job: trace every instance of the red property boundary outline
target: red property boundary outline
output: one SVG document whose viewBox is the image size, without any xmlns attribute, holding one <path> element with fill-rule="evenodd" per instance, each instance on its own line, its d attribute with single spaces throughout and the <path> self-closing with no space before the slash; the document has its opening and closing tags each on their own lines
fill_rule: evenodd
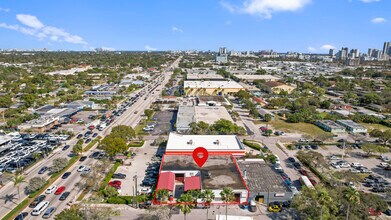
<svg viewBox="0 0 391 220">
<path fill-rule="evenodd" d="M 243 177 L 243 175 L 238 165 L 234 155 L 230 153 L 218 152 L 211 152 L 213 153 L 209 153 L 209 155 L 221 155 L 230 156 L 236 168 L 240 175 L 240 178 L 246 189 L 247 193 L 246 201 L 242 203 L 238 202 L 213 202 L 207 204 L 211 205 L 238 205 L 243 204 L 247 206 L 250 193 L 250 191 Z M 154 206 L 155 205 L 174 205 L 183 204 L 204 205 L 207 203 L 205 202 L 169 202 L 171 201 L 162 202 L 156 199 L 157 197 L 158 190 L 156 185 L 153 201 Z M 180 156 L 181 155 L 192 156 L 192 152 L 182 152 L 184 153 L 180 153 L 172 154 L 174 153 L 163 154 L 162 159 L 159 170 L 159 175 L 157 183 L 158 184 L 160 179 L 160 175 L 162 170 L 162 167 L 164 163 L 164 159 L 166 155 L 171 156 L 176 155 Z"/>
</svg>

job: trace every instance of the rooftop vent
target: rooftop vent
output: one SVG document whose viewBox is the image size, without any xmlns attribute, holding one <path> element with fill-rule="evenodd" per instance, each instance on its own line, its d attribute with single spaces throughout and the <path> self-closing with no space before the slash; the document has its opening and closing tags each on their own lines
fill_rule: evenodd
<svg viewBox="0 0 391 220">
<path fill-rule="evenodd" d="M 218 145 L 219 145 L 219 140 L 215 140 L 217 141 L 213 142 L 213 144 Z"/>
<path fill-rule="evenodd" d="M 192 145 L 193 143 L 194 142 L 190 139 L 187 143 L 188 145 Z"/>
</svg>

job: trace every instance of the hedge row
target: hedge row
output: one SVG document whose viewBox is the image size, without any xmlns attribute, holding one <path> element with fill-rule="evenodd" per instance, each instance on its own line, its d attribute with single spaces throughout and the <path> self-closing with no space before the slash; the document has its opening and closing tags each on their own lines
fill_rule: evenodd
<svg viewBox="0 0 391 220">
<path fill-rule="evenodd" d="M 143 140 L 139 143 L 131 143 L 130 142 L 129 147 L 142 147 L 144 145 L 145 141 Z"/>
<path fill-rule="evenodd" d="M 48 181 L 46 181 L 44 185 L 43 183 L 43 186 L 39 189 L 34 192 L 30 193 L 28 197 L 30 198 L 34 198 L 36 196 L 41 193 L 42 189 L 45 189 L 49 186 L 50 182 Z"/>
<path fill-rule="evenodd" d="M 106 186 L 107 186 L 113 175 L 117 169 L 121 164 L 119 161 L 117 161 L 107 174 L 102 183 L 101 188 L 102 189 Z"/>
<path fill-rule="evenodd" d="M 133 200 L 133 196 L 118 196 L 114 197 L 111 197 L 107 199 L 106 203 L 113 204 L 128 204 L 126 205 L 132 204 Z"/>
<path fill-rule="evenodd" d="M 243 144 L 244 144 L 249 147 L 256 150 L 261 150 L 261 148 L 260 144 L 255 143 L 245 140 L 243 140 Z"/>
<path fill-rule="evenodd" d="M 330 185 L 330 183 L 328 179 L 314 167 L 306 160 L 302 158 L 298 157 L 299 160 L 306 166 L 323 182 L 329 185 Z"/>
</svg>

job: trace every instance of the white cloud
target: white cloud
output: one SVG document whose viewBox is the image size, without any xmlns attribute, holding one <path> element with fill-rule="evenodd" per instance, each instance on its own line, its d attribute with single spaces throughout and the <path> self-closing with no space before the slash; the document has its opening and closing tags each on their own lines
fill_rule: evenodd
<svg viewBox="0 0 391 220">
<path fill-rule="evenodd" d="M 222 6 L 231 12 L 235 12 L 244 13 L 252 15 L 257 15 L 269 19 L 271 18 L 273 13 L 277 12 L 290 11 L 295 11 L 299 10 L 311 2 L 311 0 L 245 0 L 242 6 L 237 7 L 227 2 L 219 2 Z"/>
<path fill-rule="evenodd" d="M 38 20 L 36 16 L 29 15 L 25 14 L 20 14 L 16 15 L 17 20 L 18 20 L 23 24 L 29 27 L 36 29 L 40 29 L 44 27 L 43 23 Z"/>
<path fill-rule="evenodd" d="M 369 3 L 378 2 L 381 0 L 361 0 L 361 2 L 365 3 Z"/>
<path fill-rule="evenodd" d="M 306 49 L 310 52 L 315 52 L 316 50 L 316 48 L 310 46 Z"/>
<path fill-rule="evenodd" d="M 386 19 L 379 17 L 375 18 L 370 21 L 375 24 L 383 23 L 386 22 Z"/>
<path fill-rule="evenodd" d="M 147 51 L 154 51 L 158 49 L 156 48 L 154 48 L 148 45 L 146 45 L 145 48 Z"/>
<path fill-rule="evenodd" d="M 322 50 L 326 50 L 335 49 L 336 47 L 332 45 L 328 44 L 324 44 L 326 45 L 323 45 L 319 48 Z"/>
<path fill-rule="evenodd" d="M 229 20 L 224 23 L 227 25 L 231 25 L 231 20 L 230 22 Z"/>
<path fill-rule="evenodd" d="M 88 43 L 84 41 L 84 40 L 81 36 L 71 34 L 60 28 L 49 26 L 44 25 L 36 16 L 23 14 L 16 15 L 17 20 L 26 26 L 21 26 L 16 24 L 14 25 L 9 25 L 5 23 L 0 23 L 0 27 L 12 30 L 18 31 L 24 34 L 33 36 L 41 40 L 45 40 L 47 39 L 51 41 L 58 42 L 65 42 L 74 44 L 78 44 L 87 45 Z"/>
<path fill-rule="evenodd" d="M 183 33 L 183 30 L 177 27 L 172 27 L 172 31 L 174 32 L 178 32 Z"/>
<path fill-rule="evenodd" d="M 0 13 L 1 11 L 6 12 L 10 12 L 10 9 L 6 8 L 0 8 Z"/>
</svg>

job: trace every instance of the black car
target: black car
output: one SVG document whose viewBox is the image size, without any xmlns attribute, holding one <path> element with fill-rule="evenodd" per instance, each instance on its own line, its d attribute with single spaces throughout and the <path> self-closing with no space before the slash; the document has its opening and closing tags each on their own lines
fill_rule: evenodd
<svg viewBox="0 0 391 220">
<path fill-rule="evenodd" d="M 384 211 L 384 214 L 388 216 L 391 216 L 391 209 L 386 209 L 388 210 Z"/>
<path fill-rule="evenodd" d="M 299 145 L 296 145 L 296 148 L 300 150 L 303 149 L 303 146 Z"/>
<path fill-rule="evenodd" d="M 85 143 L 89 143 L 91 140 L 89 137 L 85 142 Z"/>
<path fill-rule="evenodd" d="M 371 191 L 374 192 L 385 192 L 385 188 L 383 187 L 374 187 L 374 189 L 373 187 Z"/>
<path fill-rule="evenodd" d="M 29 207 L 31 208 L 35 208 L 39 203 L 43 201 L 46 197 L 45 195 L 41 195 L 37 197 L 37 199 L 36 197 L 32 203 L 30 203 Z"/>
<path fill-rule="evenodd" d="M 78 160 L 81 161 L 85 161 L 87 158 L 87 156 L 83 156 Z"/>
<path fill-rule="evenodd" d="M 65 199 L 69 196 L 70 192 L 65 192 L 60 196 L 59 200 L 62 201 L 67 200 Z"/>
<path fill-rule="evenodd" d="M 293 163 L 296 162 L 294 158 L 293 157 L 289 157 L 288 160 L 288 161 Z"/>
<path fill-rule="evenodd" d="M 67 179 L 71 174 L 71 172 L 67 172 L 63 174 L 62 179 Z"/>
<path fill-rule="evenodd" d="M 300 169 L 301 168 L 301 164 L 297 162 L 293 163 L 293 165 L 295 168 Z"/>
<path fill-rule="evenodd" d="M 93 158 L 97 158 L 95 157 L 99 156 L 100 152 L 94 152 L 88 157 Z"/>
<path fill-rule="evenodd" d="M 114 173 L 116 174 L 113 174 L 112 178 L 117 179 L 125 179 L 126 178 L 126 174 L 118 173 Z"/>
<path fill-rule="evenodd" d="M 317 150 L 318 148 L 318 146 L 316 145 L 311 145 L 311 147 L 313 150 Z"/>
<path fill-rule="evenodd" d="M 98 136 L 98 133 L 94 133 L 92 136 L 93 138 Z"/>
<path fill-rule="evenodd" d="M 24 212 L 20 213 L 20 214 L 16 216 L 14 220 L 22 220 L 28 216 L 28 213 L 27 212 Z"/>
<path fill-rule="evenodd" d="M 71 146 L 69 145 L 65 145 L 62 150 L 64 151 L 66 150 Z"/>
<path fill-rule="evenodd" d="M 45 173 L 46 170 L 47 172 L 48 168 L 49 167 L 45 166 L 43 167 L 39 170 L 38 174 L 42 174 Z"/>
<path fill-rule="evenodd" d="M 79 134 L 78 136 L 77 134 L 77 139 L 79 139 L 83 137 L 83 134 Z"/>
</svg>

